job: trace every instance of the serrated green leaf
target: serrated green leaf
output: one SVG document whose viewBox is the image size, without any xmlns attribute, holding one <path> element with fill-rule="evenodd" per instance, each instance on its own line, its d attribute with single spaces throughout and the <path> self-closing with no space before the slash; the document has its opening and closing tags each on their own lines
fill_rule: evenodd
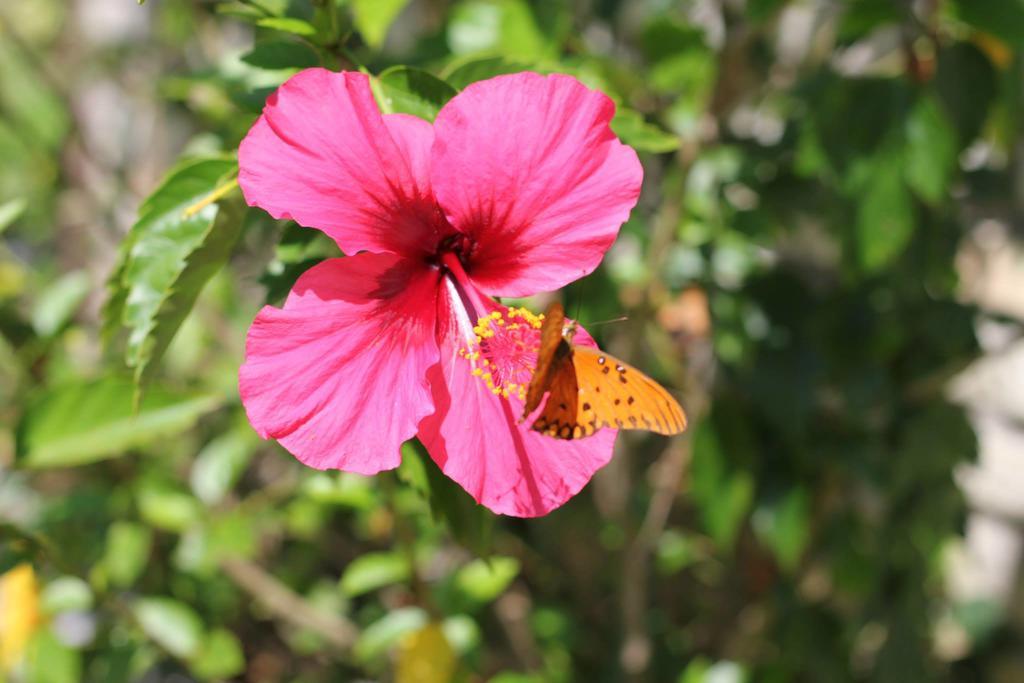
<svg viewBox="0 0 1024 683">
<path fill-rule="evenodd" d="M 234 161 L 223 159 L 204 159 L 186 162 L 173 171 L 140 208 L 139 218 L 126 238 L 121 257 L 110 282 L 104 327 L 108 334 L 122 323 L 128 332 L 125 361 L 134 368 L 137 383 L 143 379 L 150 364 L 158 361 L 204 285 L 224 263 L 241 230 L 234 203 L 227 202 L 223 217 L 218 221 L 220 206 L 210 199 L 218 198 L 237 187 L 237 182 L 230 179 L 237 169 Z"/>
<path fill-rule="evenodd" d="M 355 597 L 378 589 L 385 586 L 406 581 L 411 573 L 409 558 L 404 554 L 397 552 L 374 552 L 362 555 L 351 562 L 346 568 L 340 580 L 340 587 L 344 595 L 348 597 Z"/>
<path fill-rule="evenodd" d="M 410 114 L 432 122 L 439 111 L 458 91 L 442 80 L 425 71 L 409 67 L 400 66 L 390 68 L 381 73 L 377 78 L 379 101 L 382 111 L 404 113 Z"/>
<path fill-rule="evenodd" d="M 354 24 L 368 45 L 376 49 L 382 46 L 392 23 L 410 0 L 351 0 Z"/>
<path fill-rule="evenodd" d="M 320 66 L 320 59 L 316 52 L 305 43 L 287 40 L 271 40 L 257 43 L 252 50 L 241 58 L 243 62 L 259 68 L 272 70 L 289 69 L 299 69 Z"/>
<path fill-rule="evenodd" d="M 61 467 L 84 464 L 120 455 L 131 449 L 187 430 L 202 415 L 215 409 L 222 402 L 219 396 L 182 396 L 156 387 L 142 400 L 137 413 L 133 410 L 133 383 L 124 378 L 104 378 L 99 380 L 78 382 L 47 390 L 31 403 L 19 425 L 16 441 L 17 463 L 28 468 Z"/>
<path fill-rule="evenodd" d="M 214 183 L 204 195 L 184 205 L 143 215 L 132 231 L 138 230 L 123 277 L 128 292 L 124 307 L 124 315 L 129 334 L 126 351 L 127 364 L 134 369 L 137 386 L 146 378 L 151 368 L 162 356 L 205 285 L 226 262 L 242 230 L 242 206 L 237 200 L 207 205 L 193 212 L 193 208 L 210 194 L 219 192 L 237 181 L 222 182 L 225 174 L 233 171 L 234 163 L 214 161 L 182 171 L 172 189 L 182 189 L 180 197 L 191 193 L 184 189 L 200 179 Z M 211 176 L 221 170 L 216 179 Z"/>
<path fill-rule="evenodd" d="M 646 122 L 640 113 L 623 107 L 619 107 L 610 125 L 614 133 L 621 138 L 624 143 L 639 151 L 658 153 L 672 152 L 679 148 L 680 142 L 679 137 L 661 129 L 653 124 Z"/>
<path fill-rule="evenodd" d="M 139 599 L 132 607 L 132 612 L 140 627 L 147 636 L 171 654 L 182 659 L 188 659 L 198 654 L 202 643 L 204 627 L 199 615 L 188 605 L 168 597 L 149 597 Z"/>
<path fill-rule="evenodd" d="M 315 27 L 308 22 L 300 19 L 288 17 L 267 17 L 257 21 L 257 25 L 261 27 L 301 36 L 314 36 L 317 32 Z"/>
</svg>

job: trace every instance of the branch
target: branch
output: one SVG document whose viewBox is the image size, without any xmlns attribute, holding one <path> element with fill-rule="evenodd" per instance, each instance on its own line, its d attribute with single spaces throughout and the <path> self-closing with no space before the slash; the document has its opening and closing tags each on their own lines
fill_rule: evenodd
<svg viewBox="0 0 1024 683">
<path fill-rule="evenodd" d="M 262 605 L 277 618 L 294 626 L 313 630 L 339 651 L 349 652 L 358 635 L 358 629 L 349 621 L 339 616 L 321 611 L 309 604 L 305 599 L 254 563 L 238 558 L 226 558 L 221 561 L 220 566 L 230 579 Z"/>
</svg>

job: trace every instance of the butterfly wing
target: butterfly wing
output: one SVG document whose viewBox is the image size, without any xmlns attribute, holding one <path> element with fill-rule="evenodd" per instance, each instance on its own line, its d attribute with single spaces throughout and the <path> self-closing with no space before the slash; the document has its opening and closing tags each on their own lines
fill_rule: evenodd
<svg viewBox="0 0 1024 683">
<path fill-rule="evenodd" d="M 577 422 L 579 394 L 576 370 L 573 363 L 573 351 L 568 342 L 561 340 L 562 347 L 556 353 L 550 371 L 549 391 L 547 400 L 541 413 L 533 423 L 532 429 L 549 436 L 567 439 L 578 438 L 584 435 L 582 426 Z"/>
<path fill-rule="evenodd" d="M 539 406 L 544 395 L 551 387 L 553 377 L 567 370 L 563 366 L 571 355 L 571 351 L 563 338 L 563 330 L 565 318 L 562 306 L 557 302 L 552 302 L 546 311 L 542 327 L 537 363 L 527 390 L 523 415 L 524 419 Z M 570 362 L 567 369 L 571 371 L 572 367 Z"/>
<path fill-rule="evenodd" d="M 576 422 L 581 428 L 581 435 L 586 436 L 603 427 L 623 429 L 643 429 L 666 435 L 678 434 L 686 428 L 685 413 L 675 399 L 659 384 L 635 368 L 595 348 L 576 346 L 572 348 L 572 358 L 578 390 L 578 404 Z"/>
</svg>

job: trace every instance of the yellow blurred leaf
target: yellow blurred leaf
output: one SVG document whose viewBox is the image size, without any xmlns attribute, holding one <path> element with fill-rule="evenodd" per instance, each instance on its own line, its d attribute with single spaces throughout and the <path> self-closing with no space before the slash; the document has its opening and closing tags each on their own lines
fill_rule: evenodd
<svg viewBox="0 0 1024 683">
<path fill-rule="evenodd" d="M 396 672 L 395 683 L 448 683 L 453 680 L 456 667 L 456 659 L 455 654 L 439 623 L 430 623 L 408 635 L 400 644 Z"/>
<path fill-rule="evenodd" d="M 0 576 L 0 670 L 9 671 L 22 659 L 27 645 L 40 622 L 39 615 L 39 588 L 32 566 L 28 564 L 21 564 Z"/>
</svg>

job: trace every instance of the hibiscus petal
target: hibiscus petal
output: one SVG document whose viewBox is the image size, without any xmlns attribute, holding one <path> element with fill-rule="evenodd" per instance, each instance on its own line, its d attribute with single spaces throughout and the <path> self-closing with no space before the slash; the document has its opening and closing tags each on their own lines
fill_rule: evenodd
<svg viewBox="0 0 1024 683">
<path fill-rule="evenodd" d="M 608 126 L 615 109 L 613 101 L 568 76 L 519 73 L 472 84 L 445 105 L 435 120 L 432 178 L 435 195 L 454 227 L 471 236 L 476 245 L 467 267 L 468 274 L 483 291 L 497 296 L 523 296 L 558 288 L 594 270 L 638 199 L 643 173 L 635 151 L 619 142 Z"/>
<path fill-rule="evenodd" d="M 239 183 L 249 205 L 263 208 L 276 218 L 293 219 L 302 226 L 319 228 L 332 237 L 346 254 L 364 251 L 407 253 L 432 250 L 432 224 L 438 221 L 436 205 L 430 192 L 424 150 L 429 149 L 433 136 L 430 123 L 409 121 L 412 117 L 382 117 L 373 98 L 366 74 L 351 72 L 336 73 L 323 69 L 307 69 L 290 78 L 269 98 L 262 114 L 239 147 Z"/>
<path fill-rule="evenodd" d="M 610 460 L 617 431 L 604 429 L 585 439 L 566 441 L 543 436 L 518 419 L 522 412 L 522 402 L 515 399 L 504 399 L 489 391 L 483 381 L 471 375 L 469 363 L 457 353 L 472 336 L 472 324 L 458 299 L 458 293 L 451 289 L 439 297 L 439 334 L 441 338 L 441 362 L 428 371 L 436 412 L 420 422 L 418 437 L 444 473 L 463 487 L 478 502 L 496 513 L 524 517 L 541 516 L 560 506 L 580 491 L 596 472 Z M 591 342 L 584 333 L 580 339 Z"/>
<path fill-rule="evenodd" d="M 399 465 L 401 444 L 416 433 L 419 421 L 434 410 L 426 375 L 428 367 L 436 364 L 439 354 L 435 334 L 436 301 L 438 289 L 438 271 L 411 263 L 391 254 L 367 254 L 327 260 L 301 275 L 283 309 L 264 307 L 248 332 L 245 364 L 240 368 L 239 388 L 250 422 L 262 437 L 276 439 L 303 463 L 319 469 L 340 469 L 369 475 Z"/>
</svg>

